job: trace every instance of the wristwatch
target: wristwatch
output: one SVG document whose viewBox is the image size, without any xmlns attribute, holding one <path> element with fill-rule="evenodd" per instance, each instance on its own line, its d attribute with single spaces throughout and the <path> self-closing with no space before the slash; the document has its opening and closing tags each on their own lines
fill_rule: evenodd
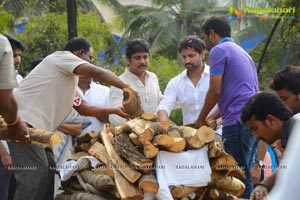
<svg viewBox="0 0 300 200">
<path fill-rule="evenodd" d="M 256 162 L 254 163 L 259 164 L 257 165 L 261 168 L 263 168 L 265 164 L 263 160 L 256 160 Z"/>
</svg>

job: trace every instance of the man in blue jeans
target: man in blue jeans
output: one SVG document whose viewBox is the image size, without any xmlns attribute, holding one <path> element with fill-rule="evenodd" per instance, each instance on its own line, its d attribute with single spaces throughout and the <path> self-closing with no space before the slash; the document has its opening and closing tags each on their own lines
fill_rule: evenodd
<svg viewBox="0 0 300 200">
<path fill-rule="evenodd" d="M 217 102 L 222 117 L 223 123 L 222 138 L 225 139 L 224 147 L 226 152 L 230 154 L 236 159 L 240 166 L 246 173 L 246 179 L 242 180 L 246 186 L 246 190 L 242 197 L 247 198 L 249 197 L 252 190 L 252 183 L 249 168 L 250 155 L 254 139 L 250 129 L 244 126 L 240 121 L 240 114 L 243 107 L 250 97 L 258 92 L 258 81 L 255 64 L 249 54 L 236 44 L 231 37 L 231 28 L 226 18 L 218 17 L 210 17 L 204 24 L 202 28 L 202 38 L 210 51 L 209 55 L 210 75 L 210 85 L 208 90 L 203 108 L 196 122 L 196 128 L 200 127 L 205 124 L 205 120 L 209 112 L 215 105 Z"/>
</svg>

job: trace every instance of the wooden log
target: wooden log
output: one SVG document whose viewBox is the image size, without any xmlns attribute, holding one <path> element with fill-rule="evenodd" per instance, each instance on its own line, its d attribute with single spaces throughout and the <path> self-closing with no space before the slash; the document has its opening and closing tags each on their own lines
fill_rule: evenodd
<svg viewBox="0 0 300 200">
<path fill-rule="evenodd" d="M 131 132 L 131 129 L 127 123 L 125 123 L 121 125 L 116 127 L 112 128 L 112 133 L 116 135 L 116 134 L 129 133 Z"/>
<path fill-rule="evenodd" d="M 151 141 L 153 139 L 154 133 L 153 129 L 152 128 L 151 124 L 144 120 L 135 118 L 137 119 L 135 119 L 131 120 L 125 123 L 130 127 L 131 131 L 135 133 L 138 137 L 138 141 L 143 144 L 147 141 Z"/>
<path fill-rule="evenodd" d="M 143 144 L 138 140 L 138 136 L 134 133 L 130 133 L 129 136 L 130 139 L 133 144 L 137 146 L 142 146 Z M 147 140 L 146 143 L 148 142 Z"/>
<path fill-rule="evenodd" d="M 175 142 L 173 138 L 171 136 L 167 135 L 156 135 L 152 141 L 153 144 L 159 146 L 163 148 L 169 148 L 175 144 Z"/>
<path fill-rule="evenodd" d="M 208 144 L 208 155 L 209 159 L 217 158 L 223 156 L 228 155 L 224 150 L 222 147 L 222 146 L 219 141 L 214 140 Z"/>
<path fill-rule="evenodd" d="M 139 200 L 143 199 L 143 196 L 139 190 L 131 183 L 127 181 L 129 179 L 125 179 L 119 171 L 114 169 L 115 177 L 115 183 L 120 196 L 122 200 Z"/>
<path fill-rule="evenodd" d="M 100 165 L 102 166 L 97 166 L 97 167 L 92 169 L 91 171 L 96 174 L 106 175 L 112 178 L 113 180 L 114 178 L 114 173 L 112 167 L 108 167 L 111 165 L 105 166 L 107 165 Z"/>
<path fill-rule="evenodd" d="M 246 177 L 245 172 L 240 169 L 242 168 L 236 168 L 234 169 L 228 170 L 225 174 L 225 176 L 230 176 L 240 179 L 245 179 Z"/>
<path fill-rule="evenodd" d="M 166 150 L 173 152 L 179 152 L 184 150 L 186 146 L 186 140 L 184 138 L 178 137 L 172 137 L 175 143 L 171 146 L 166 148 Z"/>
<path fill-rule="evenodd" d="M 213 189 L 209 189 L 208 194 L 208 198 L 214 200 L 247 200 L 245 199 L 239 198 L 231 194 L 225 192 L 221 190 L 216 188 L 211 188 Z"/>
<path fill-rule="evenodd" d="M 181 137 L 182 132 L 180 130 L 178 127 L 172 124 L 170 124 L 167 128 L 167 134 L 172 137 Z"/>
<path fill-rule="evenodd" d="M 54 200 L 81 200 L 85 199 L 102 200 L 107 200 L 107 199 L 98 195 L 89 193 L 87 192 L 80 192 L 78 193 L 70 194 L 62 193 L 55 196 Z"/>
<path fill-rule="evenodd" d="M 205 121 L 206 125 L 214 130 L 216 130 L 217 126 L 218 128 L 217 120 L 213 119 L 211 120 L 207 120 Z"/>
<path fill-rule="evenodd" d="M 145 112 L 147 113 L 143 113 L 141 117 L 142 119 L 153 122 L 157 122 L 158 121 L 158 117 L 156 113 L 154 112 Z"/>
<path fill-rule="evenodd" d="M 137 149 L 131 142 L 128 135 L 126 134 L 118 134 L 120 135 L 115 135 L 112 139 L 112 143 L 114 147 L 114 148 L 118 154 L 120 156 L 129 162 L 134 168 L 147 171 L 153 167 L 153 161 L 149 159 L 148 159 L 141 153 L 137 150 Z"/>
<path fill-rule="evenodd" d="M 217 158 L 210 163 L 211 165 L 212 170 L 227 170 L 240 168 L 238 166 L 238 164 L 234 158 L 230 155 L 223 155 L 225 156 L 221 156 Z"/>
<path fill-rule="evenodd" d="M 62 138 L 60 134 L 57 132 L 50 132 L 34 128 L 27 128 L 27 130 L 31 138 L 32 142 L 33 143 L 37 144 L 41 144 L 48 147 L 53 147 L 54 145 L 59 143 L 62 142 Z M 6 128 L 6 124 L 3 124 L 3 126 L 0 126 L 0 140 L 3 140 L 10 141 L 10 139 L 7 127 Z"/>
<path fill-rule="evenodd" d="M 98 142 L 97 142 L 93 144 L 88 151 L 88 154 L 96 158 L 102 162 L 107 166 L 109 161 L 108 155 L 104 145 Z"/>
<path fill-rule="evenodd" d="M 196 187 L 180 186 L 176 186 L 172 188 L 171 191 L 172 196 L 176 198 L 182 198 L 188 196 L 188 194 L 191 194 L 189 193 L 194 192 L 200 188 L 201 187 Z"/>
<path fill-rule="evenodd" d="M 167 132 L 166 128 L 162 127 L 160 122 L 151 122 L 151 127 L 153 130 L 154 135 L 165 134 L 167 134 Z"/>
<path fill-rule="evenodd" d="M 144 156 L 147 158 L 153 158 L 158 154 L 159 150 L 159 149 L 150 142 L 147 142 L 143 145 L 144 149 L 143 147 L 144 151 Z"/>
<path fill-rule="evenodd" d="M 112 179 L 108 176 L 107 175 L 95 174 L 92 172 L 88 170 L 84 170 L 80 172 L 80 174 L 83 180 L 87 183 L 91 185 L 97 189 L 98 190 L 103 190 L 107 189 L 114 188 L 115 185 Z"/>
<path fill-rule="evenodd" d="M 141 116 L 144 112 L 138 99 L 138 98 L 133 90 L 129 88 L 124 88 L 123 91 L 123 101 L 122 103 L 126 113 L 127 113 L 136 117 L 137 117 Z"/>
<path fill-rule="evenodd" d="M 79 145 L 74 145 L 74 151 L 75 153 L 80 152 L 86 152 L 87 153 L 91 146 L 91 144 L 89 143 L 82 143 Z"/>
<path fill-rule="evenodd" d="M 87 143 L 91 141 L 94 138 L 99 138 L 100 134 L 100 132 L 96 131 L 89 131 L 89 132 L 82 136 L 77 137 L 76 139 L 76 143 L 79 145 L 83 143 Z"/>
<path fill-rule="evenodd" d="M 89 193 L 98 195 L 105 198 L 105 199 L 110 200 L 118 200 L 120 199 L 117 195 L 113 194 L 110 193 L 110 190 L 104 191 L 100 191 L 98 190 L 93 186 L 88 183 L 86 183 L 87 189 Z"/>
<path fill-rule="evenodd" d="M 140 190 L 142 191 L 146 191 L 151 192 L 155 194 L 157 194 L 159 188 L 158 185 L 156 178 L 154 175 L 155 174 L 149 173 L 151 174 L 146 174 L 142 175 L 140 179 L 139 178 L 139 182 L 138 185 Z"/>
<path fill-rule="evenodd" d="M 105 130 L 101 131 L 101 136 L 105 147 L 110 159 L 111 160 L 113 165 L 114 165 L 113 168 L 117 168 L 118 170 L 126 179 L 132 183 L 136 182 L 140 177 L 142 175 L 134 169 L 125 162 L 122 159 L 116 152 L 111 142 L 113 136 L 110 130 L 111 129 L 106 128 Z"/>
<path fill-rule="evenodd" d="M 207 185 L 212 186 L 214 186 L 225 192 L 233 195 L 239 197 L 244 193 L 245 189 L 245 184 L 240 180 L 234 177 L 228 177 L 230 176 L 225 177 L 225 176 L 215 171 L 213 171 L 212 176 L 211 175 L 212 179 L 211 182 Z"/>
<path fill-rule="evenodd" d="M 188 148 L 192 149 L 196 149 L 200 148 L 206 144 L 214 140 L 215 135 L 214 131 L 210 128 L 206 126 L 203 126 L 198 129 L 195 129 L 191 127 L 187 127 L 183 126 L 182 128 L 181 126 L 182 132 L 182 137 L 186 139 L 187 145 Z"/>
</svg>

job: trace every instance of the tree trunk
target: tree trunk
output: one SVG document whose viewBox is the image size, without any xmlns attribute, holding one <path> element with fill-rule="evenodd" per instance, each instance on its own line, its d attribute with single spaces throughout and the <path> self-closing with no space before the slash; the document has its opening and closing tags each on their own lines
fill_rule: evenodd
<svg viewBox="0 0 300 200">
<path fill-rule="evenodd" d="M 68 31 L 68 36 L 69 40 L 75 37 L 77 37 L 78 33 L 77 32 L 77 5 L 76 0 L 67 0 L 67 13 Z"/>
</svg>

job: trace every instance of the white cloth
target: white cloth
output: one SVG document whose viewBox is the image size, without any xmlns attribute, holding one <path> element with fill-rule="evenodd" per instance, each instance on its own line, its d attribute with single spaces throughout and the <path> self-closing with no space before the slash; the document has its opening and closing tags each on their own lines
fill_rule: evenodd
<svg viewBox="0 0 300 200">
<path fill-rule="evenodd" d="M 295 113 L 297 114 L 293 115 L 293 118 L 296 119 L 300 119 L 300 113 Z"/>
<path fill-rule="evenodd" d="M 85 165 L 88 160 L 93 168 L 101 162 L 92 156 L 81 156 L 77 161 L 75 160 L 71 160 L 66 162 L 62 167 L 59 172 L 60 174 L 61 180 L 64 181 L 68 180 L 73 174 L 75 172 L 78 170 L 81 170 Z"/>
<path fill-rule="evenodd" d="M 207 155 L 208 147 L 204 146 L 203 148 L 195 150 L 190 150 L 183 152 L 176 153 L 164 151 L 159 152 L 156 158 L 156 164 L 155 162 L 157 180 L 159 185 L 159 190 L 156 196 L 159 200 L 173 200 L 172 196 L 169 189 L 169 186 L 176 186 L 180 185 L 193 186 L 206 186 L 209 181 L 211 181 L 211 169 Z"/>
<path fill-rule="evenodd" d="M 90 105 L 104 107 L 109 107 L 109 93 L 110 89 L 107 87 L 100 84 L 96 84 L 96 83 L 92 81 L 90 84 L 90 88 L 83 94 L 82 89 L 81 91 L 80 87 L 77 88 L 79 93 L 80 92 L 83 95 L 85 99 Z M 104 127 L 104 123 L 100 122 L 96 117 L 86 117 L 89 118 L 92 122 L 92 124 L 82 130 L 81 134 L 83 135 L 90 131 L 101 131 Z"/>
<path fill-rule="evenodd" d="M 16 78 L 18 83 L 20 83 L 24 78 L 19 74 L 18 70 L 14 70 L 16 71 Z"/>
<path fill-rule="evenodd" d="M 76 88 L 78 81 L 78 76 L 73 72 L 78 66 L 87 62 L 68 51 L 58 51 L 48 56 L 29 73 L 14 91 L 14 94 L 18 103 L 19 109 L 19 114 L 22 119 L 37 128 L 49 131 L 55 130 L 66 118 L 71 111 Z"/>
<path fill-rule="evenodd" d="M 9 155 L 10 153 L 9 148 L 6 140 L 1 140 L 1 142 L 6 150 Z"/>
<path fill-rule="evenodd" d="M 299 132 L 300 128 L 300 120 L 297 119 L 290 136 L 288 144 L 286 148 L 280 165 L 278 171 L 275 184 L 271 191 L 268 195 L 266 199 L 269 200 L 280 200 L 284 199 L 291 200 L 300 200 L 300 193 L 299 189 L 300 181 L 300 175 L 299 171 L 300 161 L 300 144 L 299 146 L 300 136 Z"/>
<path fill-rule="evenodd" d="M 182 108 L 183 118 L 183 124 L 187 124 L 190 123 L 195 122 L 199 114 L 203 107 L 206 95 L 209 88 L 210 77 L 209 70 L 209 66 L 205 64 L 205 67 L 200 79 L 195 87 L 192 82 L 187 75 L 187 70 L 185 70 L 181 73 L 175 77 L 170 80 L 164 92 L 163 100 L 159 103 L 158 110 L 164 110 L 170 115 L 172 110 L 174 109 L 177 104 Z M 217 108 L 216 105 L 210 113 L 214 112 Z"/>
<path fill-rule="evenodd" d="M 124 73 L 118 77 L 124 82 L 127 83 L 131 84 L 131 88 L 138 92 L 140 96 L 141 104 L 142 107 L 145 112 L 155 112 L 157 111 L 157 107 L 162 98 L 162 94 L 160 90 L 157 76 L 153 73 L 146 70 L 145 85 L 141 82 L 137 76 L 132 73 L 126 68 Z M 113 107 L 118 107 L 122 106 L 123 96 L 123 92 L 122 90 L 115 87 L 111 87 L 109 98 L 110 106 Z M 110 122 L 116 126 L 120 125 L 124 123 L 127 120 L 116 115 L 110 115 L 109 118 Z"/>
</svg>

